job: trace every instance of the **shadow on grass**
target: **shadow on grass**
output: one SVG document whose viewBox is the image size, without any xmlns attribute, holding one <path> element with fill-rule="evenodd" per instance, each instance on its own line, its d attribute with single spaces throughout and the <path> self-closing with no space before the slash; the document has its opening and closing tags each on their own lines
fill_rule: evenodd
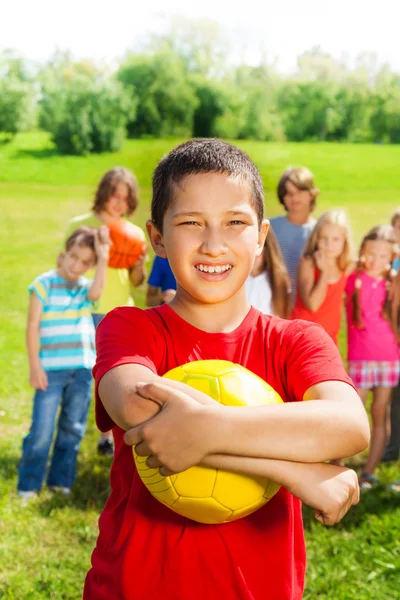
<svg viewBox="0 0 400 600">
<path fill-rule="evenodd" d="M 79 461 L 77 476 L 73 486 L 71 496 L 65 497 L 60 494 L 45 495 L 41 503 L 38 510 L 44 515 L 49 515 L 54 508 L 67 507 L 72 507 L 84 511 L 89 509 L 101 512 L 110 493 L 109 476 L 111 465 L 111 460 L 107 457 L 99 457 L 95 455 L 92 460 Z"/>
<path fill-rule="evenodd" d="M 111 465 L 111 459 L 108 457 L 85 455 L 80 458 L 78 466 L 77 476 L 72 489 L 72 494 L 66 498 L 60 494 L 49 495 L 48 493 L 40 494 L 39 499 L 39 510 L 42 514 L 48 515 L 54 507 L 71 506 L 83 511 L 89 509 L 96 510 L 100 512 L 103 508 L 110 491 L 109 476 Z M 17 467 L 20 456 L 16 454 L 4 452 L 0 454 L 0 480 L 5 491 L 9 486 L 16 487 L 17 481 Z M 47 490 L 44 485 L 43 491 Z"/>
<path fill-rule="evenodd" d="M 334 526 L 336 530 L 350 531 L 359 527 L 372 516 L 378 516 L 398 510 L 400 506 L 400 494 L 389 490 L 383 486 L 379 486 L 374 489 L 362 492 L 359 504 L 351 508 L 349 512 L 341 522 Z M 306 530 L 310 529 L 315 520 L 312 509 L 304 505 L 303 510 L 303 515 L 304 527 Z"/>
<path fill-rule="evenodd" d="M 41 149 L 21 149 L 17 150 L 13 156 L 13 158 L 18 159 L 24 159 L 30 157 L 40 159 L 50 158 L 56 156 L 62 156 L 57 150 L 56 148 L 45 148 Z"/>
</svg>

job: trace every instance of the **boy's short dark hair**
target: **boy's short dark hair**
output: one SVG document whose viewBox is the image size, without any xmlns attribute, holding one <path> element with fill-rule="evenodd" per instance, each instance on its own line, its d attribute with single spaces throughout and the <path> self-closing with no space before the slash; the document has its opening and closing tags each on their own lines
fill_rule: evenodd
<svg viewBox="0 0 400 600">
<path fill-rule="evenodd" d="M 227 175 L 240 178 L 248 183 L 252 194 L 252 198 L 260 226 L 264 215 L 264 192 L 263 185 L 259 171 L 248 155 L 242 150 L 231 144 L 218 139 L 209 138 L 205 139 L 192 139 L 176 147 L 163 157 L 155 169 L 152 182 L 153 186 L 153 192 L 151 208 L 152 221 L 162 234 L 164 216 L 173 198 L 173 184 L 177 185 L 187 176 L 191 175 L 213 173 L 226 173 Z"/>
<path fill-rule="evenodd" d="M 289 181 L 299 189 L 302 190 L 306 190 L 310 192 L 312 199 L 310 205 L 310 209 L 313 210 L 316 204 L 316 200 L 320 192 L 320 191 L 315 185 L 313 176 L 310 170 L 305 167 L 288 167 L 282 175 L 278 183 L 277 189 L 277 193 L 279 201 L 287 211 L 287 208 L 284 202 L 284 197 L 287 193 L 286 184 Z"/>
<path fill-rule="evenodd" d="M 138 184 L 136 179 L 132 172 L 123 167 L 114 167 L 114 168 L 106 172 L 98 184 L 92 209 L 96 213 L 102 211 L 105 205 L 115 192 L 118 184 L 125 184 L 128 189 L 128 195 L 127 199 L 128 207 L 127 215 L 132 214 L 136 209 L 138 205 Z"/>
<path fill-rule="evenodd" d="M 96 229 L 86 226 L 81 226 L 73 231 L 73 233 L 66 239 L 65 244 L 65 251 L 68 252 L 73 246 L 77 245 L 83 247 L 87 247 L 91 249 L 94 253 L 96 259 L 95 241 L 95 237 L 97 234 Z"/>
</svg>

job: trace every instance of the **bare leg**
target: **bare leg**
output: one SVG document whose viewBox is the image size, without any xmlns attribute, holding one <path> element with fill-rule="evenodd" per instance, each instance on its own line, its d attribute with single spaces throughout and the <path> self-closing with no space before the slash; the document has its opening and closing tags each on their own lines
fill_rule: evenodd
<svg viewBox="0 0 400 600">
<path fill-rule="evenodd" d="M 371 408 L 372 427 L 370 449 L 368 459 L 364 471 L 366 473 L 373 474 L 382 456 L 386 442 L 386 420 L 392 389 L 380 386 L 373 389 L 373 400 Z"/>
</svg>

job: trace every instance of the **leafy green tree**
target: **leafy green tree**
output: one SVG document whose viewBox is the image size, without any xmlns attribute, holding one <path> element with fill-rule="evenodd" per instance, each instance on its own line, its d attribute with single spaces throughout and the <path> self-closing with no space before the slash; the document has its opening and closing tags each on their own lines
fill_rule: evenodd
<svg viewBox="0 0 400 600">
<path fill-rule="evenodd" d="M 0 53 L 0 133 L 4 134 L 6 138 L 11 138 L 16 134 L 34 127 L 36 120 L 36 93 L 33 82 L 28 70 L 28 65 L 25 60 L 16 53 L 9 50 Z"/>
<path fill-rule="evenodd" d="M 193 86 L 185 75 L 183 64 L 175 55 L 166 52 L 153 55 L 142 54 L 129 56 L 119 69 L 117 77 L 126 89 L 132 90 L 138 99 L 138 106 L 135 119 L 131 119 L 128 124 L 128 133 L 130 137 L 151 136 L 157 137 L 176 136 L 190 136 L 193 128 L 193 118 L 198 102 Z"/>
<path fill-rule="evenodd" d="M 56 146 L 61 153 L 83 155 L 95 152 L 115 151 L 121 148 L 125 138 L 127 121 L 134 116 L 136 106 L 133 94 L 124 89 L 120 82 L 99 72 L 91 63 L 72 63 L 67 56 L 58 55 L 42 73 L 42 89 L 40 121 L 42 127 L 51 132 Z"/>
</svg>

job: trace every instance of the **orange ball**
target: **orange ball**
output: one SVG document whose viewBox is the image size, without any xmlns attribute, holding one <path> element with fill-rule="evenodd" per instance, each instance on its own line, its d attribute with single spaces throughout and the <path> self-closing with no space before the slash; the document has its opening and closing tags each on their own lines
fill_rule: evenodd
<svg viewBox="0 0 400 600">
<path fill-rule="evenodd" d="M 122 220 L 110 223 L 108 225 L 110 233 L 111 244 L 108 265 L 109 267 L 123 269 L 121 268 L 129 269 L 135 264 L 140 256 L 143 252 L 145 245 L 145 237 L 143 232 L 139 227 L 128 221 Z"/>
</svg>

